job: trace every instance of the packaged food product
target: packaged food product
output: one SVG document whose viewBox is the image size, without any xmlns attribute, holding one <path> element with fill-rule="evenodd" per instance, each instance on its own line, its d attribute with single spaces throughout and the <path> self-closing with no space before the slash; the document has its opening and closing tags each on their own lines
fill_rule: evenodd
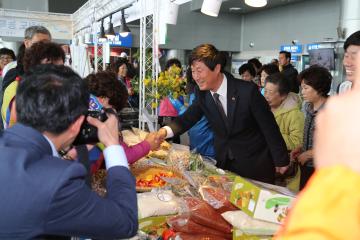
<svg viewBox="0 0 360 240">
<path fill-rule="evenodd" d="M 222 215 L 226 221 L 230 223 L 233 227 L 238 229 L 245 233 L 245 234 L 254 235 L 272 235 L 276 233 L 280 226 L 281 225 L 277 224 L 260 220 L 255 219 L 249 216 L 240 210 L 236 211 L 229 211 L 222 214 Z"/>
<path fill-rule="evenodd" d="M 150 191 L 154 188 L 164 187 L 166 185 L 172 180 L 181 179 L 182 175 L 178 172 L 167 167 L 157 166 L 152 165 L 137 167 L 137 164 L 136 167 L 132 167 L 131 170 L 134 175 L 136 178 L 136 188 L 138 192 L 141 192 Z"/>
<path fill-rule="evenodd" d="M 154 216 L 158 216 L 169 215 L 178 213 L 179 207 L 178 200 L 174 194 L 170 190 L 164 191 L 160 190 L 158 191 L 149 192 L 143 193 L 138 193 L 137 195 L 138 207 L 138 211 L 139 219 Z"/>
<path fill-rule="evenodd" d="M 208 234 L 222 237 L 224 239 L 231 239 L 232 235 L 228 233 L 221 232 L 203 225 L 197 223 L 190 218 L 187 214 L 184 214 L 168 219 L 167 223 L 177 232 L 181 232 L 191 234 Z"/>
<path fill-rule="evenodd" d="M 199 189 L 199 191 L 202 197 L 202 199 L 212 206 L 217 212 L 222 213 L 228 211 L 234 211 L 238 209 L 238 208 L 231 204 L 230 200 L 229 202 L 230 196 L 230 192 L 226 191 L 222 188 L 203 185 Z"/>
<path fill-rule="evenodd" d="M 224 233 L 231 233 L 231 225 L 225 221 L 221 215 L 213 208 L 206 202 L 200 199 L 188 197 L 187 198 L 183 198 L 188 208 L 188 213 L 191 219 L 192 220 L 197 223 L 208 227 Z"/>
</svg>

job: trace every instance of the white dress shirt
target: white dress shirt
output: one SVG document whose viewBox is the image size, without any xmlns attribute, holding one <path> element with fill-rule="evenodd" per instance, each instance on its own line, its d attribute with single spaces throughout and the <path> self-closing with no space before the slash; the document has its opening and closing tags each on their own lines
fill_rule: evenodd
<svg viewBox="0 0 360 240">
<path fill-rule="evenodd" d="M 223 108 L 226 115 L 227 117 L 227 79 L 224 73 L 223 75 L 223 79 L 222 83 L 219 88 L 216 92 L 210 91 L 213 97 L 214 97 L 213 94 L 215 93 L 219 94 L 219 99 L 221 103 Z"/>
<path fill-rule="evenodd" d="M 211 95 L 213 96 L 214 93 L 220 94 L 219 95 L 219 99 L 223 107 L 225 113 L 227 116 L 227 79 L 224 73 L 223 75 L 223 79 L 221 84 L 219 88 L 216 92 L 210 91 Z M 163 128 L 165 129 L 167 133 L 166 138 L 170 138 L 174 136 L 174 134 L 172 130 L 169 126 L 164 126 Z"/>
<path fill-rule="evenodd" d="M 124 150 L 122 146 L 120 145 L 112 145 L 110 146 L 105 148 L 103 151 L 105 162 L 106 168 L 107 170 L 112 167 L 117 166 L 122 166 L 128 168 L 129 168 L 127 158 Z M 52 150 L 52 156 L 56 157 L 60 157 L 57 150 L 52 142 L 47 136 L 43 135 L 50 145 Z"/>
</svg>

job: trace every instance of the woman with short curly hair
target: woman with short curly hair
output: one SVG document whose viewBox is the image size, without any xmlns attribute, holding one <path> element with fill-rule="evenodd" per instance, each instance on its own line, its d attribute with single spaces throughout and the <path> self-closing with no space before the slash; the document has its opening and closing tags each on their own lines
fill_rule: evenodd
<svg viewBox="0 0 360 240">
<path fill-rule="evenodd" d="M 126 104 L 128 96 L 127 90 L 124 84 L 121 83 L 113 72 L 108 72 L 100 72 L 93 74 L 88 75 L 84 80 L 86 81 L 91 97 L 97 99 L 90 99 L 90 103 L 89 110 L 95 110 L 93 109 L 99 110 L 103 108 L 112 108 L 119 112 Z M 153 133 L 149 133 L 145 140 L 136 145 L 129 147 L 120 138 L 120 143 L 124 148 L 128 161 L 131 164 L 143 157 L 147 155 L 151 150 L 155 150 L 160 146 L 160 142 L 157 142 L 155 138 L 157 134 Z"/>
<path fill-rule="evenodd" d="M 314 171 L 313 154 L 313 138 L 315 127 L 315 120 L 318 113 L 320 111 L 324 108 L 331 86 L 332 76 L 326 68 L 314 65 L 298 74 L 298 78 L 301 82 L 301 92 L 306 103 L 305 106 L 305 120 L 303 142 L 302 146 L 292 151 L 292 156 L 297 159 L 301 166 L 300 190 L 304 187 Z"/>
</svg>

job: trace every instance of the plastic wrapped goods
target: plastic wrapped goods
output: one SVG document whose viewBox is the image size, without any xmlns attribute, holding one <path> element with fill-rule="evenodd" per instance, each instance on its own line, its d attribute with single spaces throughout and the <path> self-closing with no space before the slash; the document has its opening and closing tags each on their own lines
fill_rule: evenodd
<svg viewBox="0 0 360 240">
<path fill-rule="evenodd" d="M 138 214 L 140 219 L 152 216 L 158 216 L 169 215 L 178 213 L 179 206 L 178 201 L 174 194 L 170 191 L 153 191 L 155 192 L 137 193 L 138 207 Z"/>
<path fill-rule="evenodd" d="M 222 238 L 223 239 L 232 239 L 232 235 L 228 233 L 224 233 L 208 227 L 197 223 L 190 218 L 187 214 L 184 214 L 168 219 L 167 223 L 171 226 L 172 230 L 173 229 L 177 232 L 179 232 L 191 234 L 199 234 L 203 235 L 208 234 L 218 236 Z"/>
<path fill-rule="evenodd" d="M 202 186 L 198 189 L 201 195 L 203 200 L 210 204 L 217 212 L 222 213 L 228 211 L 233 211 L 238 210 L 238 208 L 231 204 L 230 200 L 229 202 L 230 196 L 230 192 L 226 191 L 221 188 L 209 186 Z"/>
<path fill-rule="evenodd" d="M 275 223 L 268 222 L 260 220 L 254 219 L 243 212 L 239 210 L 237 211 L 229 211 L 222 214 L 225 220 L 229 222 L 233 227 L 238 229 L 245 233 L 245 234 L 254 235 L 273 235 L 279 229 L 280 225 Z"/>
<path fill-rule="evenodd" d="M 187 206 L 189 212 L 188 213 L 191 219 L 192 220 L 197 223 L 208 227 L 221 232 L 226 233 L 231 233 L 231 225 L 227 223 L 219 213 L 206 202 L 200 199 L 188 197 L 187 198 L 183 198 Z"/>
</svg>

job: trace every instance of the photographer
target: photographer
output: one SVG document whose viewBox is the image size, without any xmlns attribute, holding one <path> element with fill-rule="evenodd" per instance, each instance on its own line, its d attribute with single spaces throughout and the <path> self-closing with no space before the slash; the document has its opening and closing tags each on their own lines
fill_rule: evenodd
<svg viewBox="0 0 360 240">
<path fill-rule="evenodd" d="M 119 145 L 118 134 L 118 121 L 115 115 L 109 113 L 105 122 L 101 122 L 94 118 L 87 117 L 88 122 L 98 128 L 98 137 L 105 146 L 104 154 L 107 171 L 107 198 L 101 198 L 86 185 L 84 179 L 87 173 L 85 169 L 81 164 L 64 160 L 58 157 L 57 151 L 72 144 L 78 134 L 88 109 L 89 94 L 84 81 L 68 67 L 49 65 L 39 65 L 23 77 L 17 90 L 17 123 L 11 128 L 4 131 L 0 138 L 0 180 L 3 184 L 0 190 L 0 203 L 2 207 L 0 211 L 0 238 L 5 239 L 27 239 L 40 238 L 46 235 L 69 236 L 80 236 L 90 238 L 129 238 L 136 234 L 138 228 L 136 195 L 134 178 L 128 169 L 128 164 L 123 148 Z"/>
</svg>

